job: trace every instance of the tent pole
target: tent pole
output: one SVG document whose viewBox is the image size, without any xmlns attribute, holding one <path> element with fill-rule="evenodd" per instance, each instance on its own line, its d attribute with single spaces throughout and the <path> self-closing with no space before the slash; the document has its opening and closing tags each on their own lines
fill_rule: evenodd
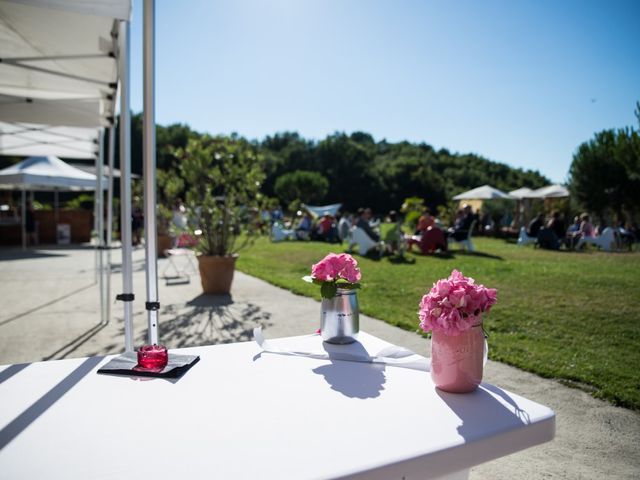
<svg viewBox="0 0 640 480">
<path fill-rule="evenodd" d="M 94 245 L 94 283 L 98 283 L 99 271 L 98 273 L 99 265 L 99 256 L 98 249 L 99 244 L 98 225 L 99 209 L 98 202 L 99 182 L 97 173 L 98 169 L 98 156 L 96 156 L 94 162 L 96 174 L 96 183 L 94 193 L 94 222 L 93 230 L 96 235 Z"/>
<path fill-rule="evenodd" d="M 125 351 L 129 352 L 133 351 L 133 303 L 134 298 L 133 291 L 132 266 L 131 183 L 131 141 L 130 108 L 130 80 L 129 63 L 130 41 L 129 35 L 130 31 L 130 22 L 121 22 L 119 34 L 119 66 L 121 91 L 120 96 L 120 168 L 121 172 L 120 183 L 120 195 L 122 260 L 123 292 L 118 298 L 124 302 Z"/>
<path fill-rule="evenodd" d="M 146 307 L 148 318 L 148 331 L 149 344 L 158 344 L 158 312 L 159 308 L 158 293 L 157 262 L 156 194 L 156 159 L 155 126 L 155 60 L 154 56 L 155 40 L 155 0 L 145 0 L 143 18 L 143 59 L 144 73 L 143 78 L 144 90 L 143 97 L 144 101 L 143 132 L 144 188 L 145 253 L 146 259 L 146 292 L 147 296 Z"/>
<path fill-rule="evenodd" d="M 115 146 L 115 129 L 112 124 L 109 129 L 108 171 L 109 170 L 107 197 L 107 218 L 106 249 L 107 253 L 106 270 L 106 300 L 106 323 L 110 322 L 111 316 L 111 252 L 113 229 L 113 180 L 114 162 L 115 154 L 114 150 Z"/>
<path fill-rule="evenodd" d="M 98 234 L 97 241 L 99 286 L 100 292 L 100 319 L 101 323 L 105 323 L 105 293 L 104 270 L 104 251 L 103 247 L 104 239 L 104 214 L 103 199 L 104 201 L 103 188 L 104 152 L 104 129 L 100 129 L 98 138 L 99 144 L 99 152 L 97 161 L 96 178 L 97 176 L 96 202 L 98 214 L 97 219 L 97 230 Z"/>
<path fill-rule="evenodd" d="M 23 186 L 21 193 L 21 226 L 22 246 L 22 250 L 26 250 L 27 246 L 26 229 L 26 191 Z"/>
</svg>

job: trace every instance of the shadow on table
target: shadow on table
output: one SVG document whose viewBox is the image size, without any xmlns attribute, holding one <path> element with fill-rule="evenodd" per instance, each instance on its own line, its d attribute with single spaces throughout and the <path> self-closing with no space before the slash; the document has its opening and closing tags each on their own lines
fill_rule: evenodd
<svg viewBox="0 0 640 480">
<path fill-rule="evenodd" d="M 471 393 L 461 394 L 449 393 L 436 389 L 437 394 L 453 411 L 463 423 L 457 428 L 460 436 L 467 441 L 472 441 L 480 438 L 487 429 L 498 429 L 503 431 L 530 423 L 529 413 L 519 407 L 516 401 L 500 388 L 483 383 L 478 389 Z"/>
<path fill-rule="evenodd" d="M 0 450 L 2 449 L 14 439 L 41 415 L 53 405 L 64 395 L 89 373 L 102 361 L 103 357 L 90 357 L 85 360 L 62 380 L 9 423 L 0 431 Z"/>
<path fill-rule="evenodd" d="M 170 348 L 177 348 L 244 341 L 250 341 L 253 337 L 253 328 L 259 325 L 267 327 L 273 324 L 269 321 L 271 314 L 262 310 L 259 306 L 250 302 L 235 302 L 230 295 L 206 295 L 202 294 L 181 305 L 171 304 L 164 307 L 161 312 L 161 331 L 162 341 Z"/>
<path fill-rule="evenodd" d="M 332 389 L 348 397 L 362 399 L 379 397 L 386 381 L 384 365 L 368 363 L 343 361 L 332 359 L 330 364 L 315 368 L 313 372 L 324 377 L 325 381 L 330 385 Z M 358 342 L 345 346 L 339 346 L 322 343 L 329 356 L 338 349 L 348 348 L 348 354 L 360 357 L 369 357 L 368 351 Z"/>
</svg>

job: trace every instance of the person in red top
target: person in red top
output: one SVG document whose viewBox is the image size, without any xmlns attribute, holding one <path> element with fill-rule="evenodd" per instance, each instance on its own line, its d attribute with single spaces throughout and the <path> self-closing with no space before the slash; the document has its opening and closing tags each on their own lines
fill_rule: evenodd
<svg viewBox="0 0 640 480">
<path fill-rule="evenodd" d="M 336 233 L 336 229 L 334 225 L 334 219 L 330 215 L 326 214 L 320 219 L 317 225 L 317 231 L 319 239 L 331 242 L 335 241 Z"/>
<path fill-rule="evenodd" d="M 415 234 L 420 235 L 430 227 L 434 226 L 435 220 L 433 216 L 431 216 L 428 207 L 425 207 L 422 214 L 419 218 Z"/>
</svg>

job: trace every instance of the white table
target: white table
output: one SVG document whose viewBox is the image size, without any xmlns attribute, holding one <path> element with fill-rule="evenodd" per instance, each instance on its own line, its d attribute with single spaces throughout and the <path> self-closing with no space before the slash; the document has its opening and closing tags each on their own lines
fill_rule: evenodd
<svg viewBox="0 0 640 480">
<path fill-rule="evenodd" d="M 299 479 L 342 478 L 387 479 L 465 478 L 472 466 L 551 440 L 555 430 L 555 413 L 548 408 L 485 383 L 473 394 L 446 394 L 435 389 L 428 373 L 403 368 L 352 362 L 320 360 L 263 353 L 255 342 L 183 349 L 179 353 L 199 354 L 202 360 L 177 381 L 99 375 L 94 372 L 109 358 L 95 357 L 0 367 L 0 478 L 13 479 L 109 479 L 142 478 L 154 471 L 153 479 Z M 270 341 L 283 349 L 322 350 L 320 337 L 312 335 Z M 362 332 L 359 339 L 367 351 L 374 354 L 389 344 Z"/>
</svg>

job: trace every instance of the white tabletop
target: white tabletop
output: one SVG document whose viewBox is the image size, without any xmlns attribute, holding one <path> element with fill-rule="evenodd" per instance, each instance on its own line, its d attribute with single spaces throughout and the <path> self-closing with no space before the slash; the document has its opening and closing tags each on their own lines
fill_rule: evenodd
<svg viewBox="0 0 640 480">
<path fill-rule="evenodd" d="M 264 353 L 252 342 L 176 350 L 201 356 L 201 360 L 179 380 L 143 379 L 95 374 L 108 358 L 96 357 L 0 367 L 0 477 L 10 479 L 104 479 L 142 478 L 154 471 L 153 479 L 234 479 L 407 478 L 436 478 L 553 439 L 556 415 L 548 408 L 485 383 L 472 394 L 446 394 L 435 389 L 428 373 L 404 368 L 353 362 L 321 360 Z M 321 339 L 314 335 L 273 340 L 269 342 L 282 348 L 322 351 Z M 350 349 L 364 348 L 373 355 L 389 344 L 361 331 L 360 344 L 344 347 Z"/>
</svg>

